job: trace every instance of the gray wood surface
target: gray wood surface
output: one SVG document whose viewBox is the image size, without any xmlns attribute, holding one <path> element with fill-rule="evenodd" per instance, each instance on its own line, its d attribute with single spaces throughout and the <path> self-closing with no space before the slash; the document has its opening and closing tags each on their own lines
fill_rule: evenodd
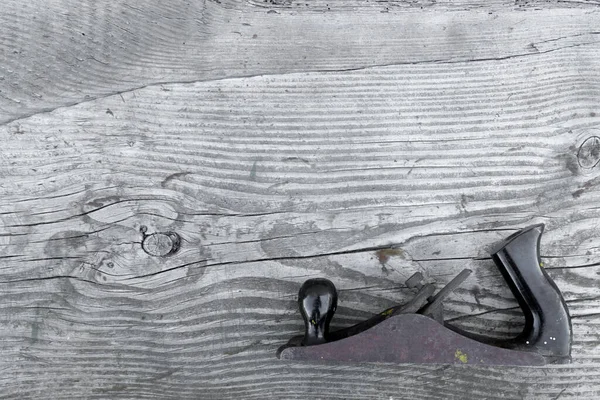
<svg viewBox="0 0 600 400">
<path fill-rule="evenodd" d="M 597 2 L 344 1 L 142 1 L 6 0 L 0 8 L 0 399 L 222 399 L 226 398 L 421 399 L 596 399 L 600 397 L 600 188 L 600 16 Z M 403 281 L 418 270 L 440 287 L 466 266 L 475 272 L 447 302 L 448 319 L 465 329 L 500 337 L 515 335 L 523 322 L 517 305 L 488 255 L 491 245 L 523 226 L 541 222 L 547 225 L 541 248 L 544 266 L 563 292 L 574 320 L 573 364 L 543 368 L 476 368 L 467 366 L 305 365 L 277 361 L 274 351 L 303 328 L 295 300 L 300 283 L 311 277 L 328 277 L 340 288 L 340 304 L 333 326 L 344 327 L 412 296 Z M 179 250 L 168 256 L 169 231 L 180 236 Z M 153 238 L 142 246 L 143 232 Z"/>
</svg>

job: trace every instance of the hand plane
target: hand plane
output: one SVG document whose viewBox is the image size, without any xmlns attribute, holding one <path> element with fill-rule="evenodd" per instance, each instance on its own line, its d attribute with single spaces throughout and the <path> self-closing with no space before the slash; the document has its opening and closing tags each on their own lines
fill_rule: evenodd
<svg viewBox="0 0 600 400">
<path fill-rule="evenodd" d="M 532 366 L 570 362 L 572 332 L 570 316 L 565 302 L 560 291 L 541 266 L 539 254 L 540 239 L 545 225 L 539 224 L 518 231 L 497 245 L 492 252 L 492 258 L 510 288 L 525 316 L 524 330 L 514 338 L 506 340 L 493 339 L 463 331 L 444 322 L 442 301 L 470 275 L 471 271 L 466 268 L 436 294 L 433 284 L 425 284 L 420 273 L 415 274 L 407 280 L 407 286 L 419 290 L 414 298 L 405 304 L 390 308 L 365 321 L 344 329 L 330 332 L 329 326 L 337 306 L 337 293 L 334 284 L 326 279 L 310 279 L 300 287 L 298 303 L 305 325 L 304 336 L 295 337 L 277 351 L 279 359 L 308 361 L 417 363 Z"/>
</svg>

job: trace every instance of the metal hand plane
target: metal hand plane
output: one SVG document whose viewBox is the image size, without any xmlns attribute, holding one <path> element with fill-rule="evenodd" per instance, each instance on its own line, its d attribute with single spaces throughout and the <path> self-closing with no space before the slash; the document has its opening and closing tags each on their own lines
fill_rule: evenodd
<svg viewBox="0 0 600 400">
<path fill-rule="evenodd" d="M 407 286 L 419 290 L 414 298 L 405 304 L 390 308 L 367 320 L 345 329 L 329 332 L 329 326 L 337 306 L 337 293 L 334 284 L 326 279 L 310 279 L 303 284 L 299 292 L 299 307 L 305 323 L 305 335 L 293 338 L 276 353 L 280 359 L 309 361 L 420 363 L 530 366 L 570 362 L 572 333 L 570 316 L 565 302 L 560 291 L 541 266 L 539 254 L 539 246 L 544 224 L 527 227 L 515 233 L 496 246 L 492 253 L 492 257 L 519 304 L 525 316 L 524 330 L 514 338 L 506 340 L 495 339 L 468 333 L 444 322 L 442 300 L 460 285 L 470 274 L 471 270 L 465 269 L 436 294 L 433 284 L 424 284 L 423 277 L 419 272 L 407 280 Z"/>
</svg>

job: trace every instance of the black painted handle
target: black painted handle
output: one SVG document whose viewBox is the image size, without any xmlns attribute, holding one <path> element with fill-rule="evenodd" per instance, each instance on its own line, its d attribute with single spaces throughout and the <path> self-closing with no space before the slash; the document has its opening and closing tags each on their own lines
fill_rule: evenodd
<svg viewBox="0 0 600 400">
<path fill-rule="evenodd" d="M 302 344 L 306 346 L 325 343 L 328 341 L 329 329 L 329 325 L 337 307 L 337 292 L 333 283 L 326 279 L 319 278 L 307 280 L 300 289 L 298 298 L 299 308 L 305 323 L 305 332 Z"/>
<path fill-rule="evenodd" d="M 501 272 L 523 311 L 525 318 L 525 327 L 522 333 L 513 342 L 514 346 L 521 349 L 534 350 L 543 355 L 564 357 L 570 355 L 572 336 L 571 322 L 567 307 L 560 290 L 542 267 L 539 255 L 540 240 L 544 229 L 544 224 L 539 224 L 524 229 L 510 236 L 496 247 L 492 254 L 492 258 Z"/>
</svg>

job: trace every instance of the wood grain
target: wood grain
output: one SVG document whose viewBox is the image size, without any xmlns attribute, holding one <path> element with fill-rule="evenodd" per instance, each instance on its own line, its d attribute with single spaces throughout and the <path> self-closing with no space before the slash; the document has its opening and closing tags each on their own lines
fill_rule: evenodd
<svg viewBox="0 0 600 400">
<path fill-rule="evenodd" d="M 373 5 L 345 0 L 326 12 L 320 0 L 303 7 L 293 2 L 229 2 L 159 3 L 121 2 L 105 5 L 52 1 L 46 17 L 36 16 L 34 3 L 7 2 L 0 26 L 0 40 L 21 52 L 4 51 L 0 69 L 0 118 L 0 176 L 0 398 L 83 398 L 216 399 L 226 398 L 517 399 L 598 398 L 600 394 L 599 185 L 600 90 L 598 16 L 594 4 L 530 5 L 520 12 L 500 0 L 477 12 L 469 2 L 435 4 L 423 12 L 420 3 L 389 2 Z M 302 330 L 302 321 L 296 309 L 297 289 L 306 278 L 322 276 L 333 280 L 341 293 L 333 327 L 345 327 L 412 296 L 403 281 L 418 270 L 440 287 L 466 266 L 475 273 L 446 303 L 447 318 L 464 329 L 499 337 L 515 335 L 523 323 L 518 307 L 487 254 L 492 245 L 524 225 L 546 223 L 542 246 L 543 264 L 564 294 L 574 321 L 573 365 L 542 368 L 477 368 L 465 366 L 301 365 L 276 360 L 275 349 Z M 179 250 L 162 258 L 142 247 L 143 235 L 174 232 L 181 238 Z"/>
<path fill-rule="evenodd" d="M 329 2 L 319 0 L 302 3 L 287 1 L 161 1 L 124 0 L 105 2 L 62 0 L 24 2 L 7 0 L 0 4 L 0 40 L 3 58 L 0 68 L 0 122 L 5 122 L 153 84 L 201 81 L 234 77 L 276 74 L 295 72 L 353 69 L 383 65 L 425 63 L 447 63 L 526 56 L 572 46 L 585 46 L 598 41 L 597 2 L 559 2 L 560 8 L 545 1 L 495 1 L 483 4 L 469 1 L 382 1 L 374 2 L 353 0 Z"/>
</svg>

